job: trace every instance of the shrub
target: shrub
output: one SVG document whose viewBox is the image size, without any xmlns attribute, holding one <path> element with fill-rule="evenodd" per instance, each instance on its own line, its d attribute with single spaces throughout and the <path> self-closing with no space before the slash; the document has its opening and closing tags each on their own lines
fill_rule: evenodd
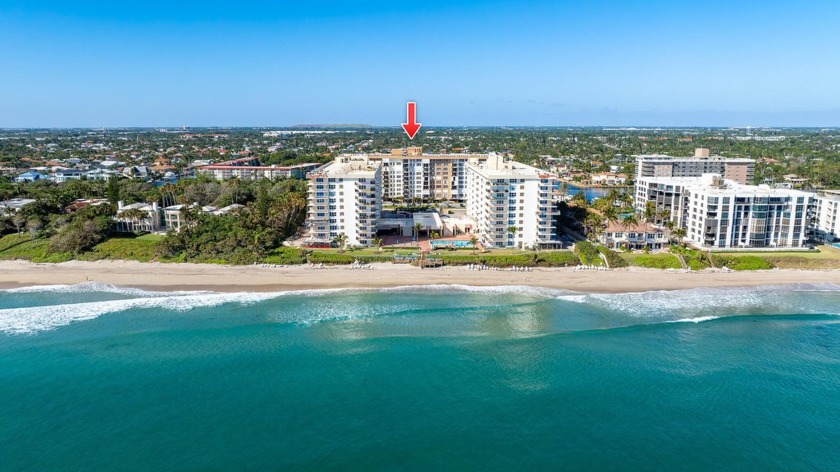
<svg viewBox="0 0 840 472">
<path fill-rule="evenodd" d="M 719 255 L 713 255 L 714 264 L 718 267 L 723 267 L 725 266 L 733 270 L 764 270 L 771 269 L 774 267 L 772 263 L 762 257 L 749 255 L 745 256 L 729 255 L 725 256 Z"/>
<path fill-rule="evenodd" d="M 537 256 L 534 252 L 533 254 L 501 255 L 467 255 L 455 256 L 445 255 L 441 256 L 445 264 L 450 265 L 483 264 L 493 267 L 530 266 L 537 265 Z"/>
<path fill-rule="evenodd" d="M 267 256 L 263 258 L 263 262 L 273 264 L 289 265 L 306 263 L 306 252 L 300 249 L 289 247 L 280 247 L 270 251 Z"/>
<path fill-rule="evenodd" d="M 626 261 L 622 258 L 614 251 L 606 247 L 602 246 L 598 246 L 597 249 L 600 253 L 604 255 L 607 260 L 609 267 L 612 268 L 626 267 L 628 265 Z"/>
<path fill-rule="evenodd" d="M 352 264 L 358 257 L 350 255 L 324 252 L 316 252 L 309 253 L 308 259 L 310 263 L 338 264 L 343 265 Z"/>
<path fill-rule="evenodd" d="M 578 256 L 572 251 L 562 251 L 542 252 L 538 254 L 537 261 L 537 265 L 548 267 L 560 267 L 575 266 L 580 263 Z"/>
<path fill-rule="evenodd" d="M 676 256 L 666 254 L 664 258 L 663 255 L 639 255 L 633 259 L 632 264 L 640 267 L 660 269 L 680 269 L 681 266 Z"/>
<path fill-rule="evenodd" d="M 581 264 L 588 265 L 594 265 L 599 266 L 603 265 L 603 260 L 600 258 L 599 253 L 595 246 L 590 241 L 580 241 L 575 244 L 574 251 L 578 256 Z"/>
<path fill-rule="evenodd" d="M 111 238 L 93 247 L 92 251 L 78 255 L 78 259 L 85 260 L 117 259 L 134 260 L 142 262 L 147 262 L 155 258 L 157 251 L 157 241 L 145 238 Z"/>
</svg>

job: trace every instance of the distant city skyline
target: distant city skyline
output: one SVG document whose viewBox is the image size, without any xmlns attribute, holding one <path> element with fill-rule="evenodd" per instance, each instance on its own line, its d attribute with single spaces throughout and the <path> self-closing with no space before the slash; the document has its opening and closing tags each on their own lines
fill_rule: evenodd
<svg viewBox="0 0 840 472">
<path fill-rule="evenodd" d="M 346 123 L 397 127 L 405 118 L 405 101 L 418 101 L 418 120 L 425 126 L 589 126 L 840 127 L 840 64 L 834 59 L 840 34 L 833 23 L 840 13 L 840 3 L 823 1 L 810 2 L 806 8 L 793 2 L 705 2 L 701 5 L 655 1 L 638 2 L 594 1 L 571 5 L 537 0 L 526 5 L 499 1 L 429 2 L 287 2 L 245 1 L 232 5 L 217 1 L 76 2 L 6 0 L 0 8 L 0 49 L 6 68 L 0 76 L 0 128 L 87 127 L 240 127 Z"/>
</svg>

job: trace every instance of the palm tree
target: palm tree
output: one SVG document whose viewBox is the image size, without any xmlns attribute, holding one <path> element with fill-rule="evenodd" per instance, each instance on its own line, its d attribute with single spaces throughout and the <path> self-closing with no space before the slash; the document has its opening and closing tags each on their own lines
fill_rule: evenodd
<svg viewBox="0 0 840 472">
<path fill-rule="evenodd" d="M 680 245 L 682 245 L 682 239 L 685 237 L 687 233 L 685 228 L 675 228 L 671 233 L 672 237 L 675 238 Z"/>
<path fill-rule="evenodd" d="M 514 238 L 518 230 L 516 226 L 509 226 L 507 229 L 508 233 Z"/>
<path fill-rule="evenodd" d="M 145 211 L 141 210 L 137 208 L 131 208 L 124 211 L 119 214 L 120 218 L 128 220 L 132 222 L 131 232 L 137 232 L 137 224 L 142 220 L 149 218 L 149 214 Z"/>
<path fill-rule="evenodd" d="M 595 213 L 589 212 L 583 221 L 584 231 L 587 237 L 594 240 L 600 232 L 603 224 L 602 221 L 602 217 Z"/>
<path fill-rule="evenodd" d="M 670 220 L 671 214 L 669 210 L 665 209 L 664 209 L 657 212 L 657 216 L 656 217 L 659 223 L 663 225 L 667 225 L 667 223 L 671 221 Z"/>
<path fill-rule="evenodd" d="M 605 198 L 610 204 L 610 206 L 614 206 L 617 201 L 621 198 L 621 192 L 617 189 L 610 189 L 605 196 Z"/>
<path fill-rule="evenodd" d="M 475 255 L 477 248 L 478 242 L 479 242 L 477 237 L 474 235 L 472 235 L 469 241 L 472 246 L 473 251 L 473 255 Z"/>
<path fill-rule="evenodd" d="M 632 213 L 627 215 L 622 219 L 622 225 L 628 230 L 632 227 L 638 225 L 639 221 L 637 216 L 634 214 L 636 213 Z"/>
<path fill-rule="evenodd" d="M 654 202 L 648 201 L 646 203 L 643 215 L 644 221 L 650 222 L 657 216 L 657 212 L 656 207 Z"/>
<path fill-rule="evenodd" d="M 613 223 L 617 223 L 621 218 L 619 212 L 617 208 L 613 206 L 605 210 L 603 213 L 604 220 L 609 224 Z"/>
<path fill-rule="evenodd" d="M 372 240 L 372 244 L 377 247 L 380 253 L 382 250 L 382 246 L 383 240 L 378 237 L 374 237 Z"/>
<path fill-rule="evenodd" d="M 588 202 L 585 195 L 583 191 L 580 192 L 573 195 L 570 201 L 572 203 L 579 207 L 584 208 L 588 205 Z"/>
<path fill-rule="evenodd" d="M 347 241 L 347 236 L 343 233 L 339 233 L 333 240 L 332 242 L 338 244 L 339 248 L 339 253 L 343 253 L 344 252 L 344 248 Z"/>
<path fill-rule="evenodd" d="M 418 240 L 419 240 L 420 235 L 420 231 L 423 229 L 423 225 L 420 223 L 415 223 L 415 225 L 413 226 L 415 233 L 415 239 Z"/>
</svg>

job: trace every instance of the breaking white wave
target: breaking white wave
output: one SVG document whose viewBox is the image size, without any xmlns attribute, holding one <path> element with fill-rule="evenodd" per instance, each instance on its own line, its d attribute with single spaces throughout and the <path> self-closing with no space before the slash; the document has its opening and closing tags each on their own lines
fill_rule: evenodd
<svg viewBox="0 0 840 472">
<path fill-rule="evenodd" d="M 48 285 L 30 286 L 0 290 L 0 293 L 4 292 L 14 294 L 37 293 L 107 293 L 131 296 L 156 297 L 164 296 L 212 293 L 208 291 L 173 291 L 169 292 L 157 291 L 149 291 L 137 288 L 117 286 L 107 283 L 90 281 L 82 283 L 69 285 Z"/>
<path fill-rule="evenodd" d="M 840 286 L 833 284 L 802 284 L 789 286 L 768 286 L 728 288 L 699 288 L 682 290 L 641 292 L 606 294 L 563 295 L 556 298 L 564 301 L 588 305 L 638 318 L 673 318 L 678 315 L 677 320 L 700 319 L 704 321 L 709 317 L 724 314 L 771 313 L 828 313 L 838 300 L 832 294 L 840 295 Z M 802 296 L 805 291 L 832 297 L 822 299 L 810 297 L 806 300 Z"/>
<path fill-rule="evenodd" d="M 690 318 L 686 318 L 674 320 L 669 320 L 665 322 L 672 323 L 701 323 L 701 322 L 714 320 L 720 318 L 720 316 L 700 316 L 702 317 Z"/>
<path fill-rule="evenodd" d="M 606 294 L 581 294 L 565 290 L 513 285 L 490 286 L 444 285 L 410 286 L 376 289 L 343 288 L 271 292 L 222 293 L 201 291 L 157 292 L 93 282 L 83 284 L 30 287 L 7 290 L 12 293 L 105 293 L 122 295 L 122 299 L 0 309 L 0 332 L 11 334 L 33 333 L 53 329 L 78 321 L 90 320 L 106 314 L 135 309 L 153 308 L 182 311 L 231 303 L 252 304 L 281 297 L 296 296 L 313 298 L 297 310 L 272 313 L 268 316 L 279 322 L 312 324 L 324 321 L 429 311 L 457 311 L 462 314 L 495 306 L 512 308 L 519 303 L 530 304 L 537 300 L 557 300 L 585 305 L 597 311 L 605 311 L 618 325 L 663 322 L 685 322 L 698 323 L 729 315 L 789 313 L 806 314 L 835 312 L 840 299 L 840 285 L 830 284 L 744 288 L 702 288 L 685 290 Z M 346 299 L 323 296 L 341 294 L 356 295 L 377 293 L 438 294 L 442 295 L 475 294 L 488 296 L 466 299 L 456 307 L 448 306 L 449 297 L 434 297 L 432 302 L 407 303 L 407 299 L 386 302 L 355 300 L 350 311 Z M 569 313 L 557 309 L 557 317 L 563 318 Z M 828 292 L 810 295 L 800 292 Z M 513 299 L 513 295 L 522 295 L 525 299 Z"/>
<path fill-rule="evenodd" d="M 204 294 L 161 296 L 69 304 L 5 309 L 0 310 L 0 331 L 12 334 L 24 334 L 53 329 L 73 322 L 93 319 L 105 314 L 133 309 L 156 308 L 179 311 L 185 311 L 195 308 L 216 306 L 229 303 L 251 304 L 279 296 L 275 293 L 229 293 L 227 294 Z"/>
<path fill-rule="evenodd" d="M 554 298 L 571 294 L 576 293 L 568 290 L 533 286 L 517 285 L 476 286 L 457 284 L 432 284 L 428 285 L 411 285 L 383 288 L 378 289 L 379 292 L 409 292 L 413 293 L 436 292 L 460 292 L 475 293 L 498 294 L 511 294 L 530 295 L 545 298 Z"/>
</svg>

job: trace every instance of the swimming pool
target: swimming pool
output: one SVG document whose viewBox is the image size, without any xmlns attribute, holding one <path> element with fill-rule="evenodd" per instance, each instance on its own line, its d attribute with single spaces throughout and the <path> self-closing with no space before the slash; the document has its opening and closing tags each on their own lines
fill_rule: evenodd
<svg viewBox="0 0 840 472">
<path fill-rule="evenodd" d="M 835 243 L 831 245 L 834 247 L 839 248 L 840 248 L 840 243 Z"/>
<path fill-rule="evenodd" d="M 430 243 L 433 247 L 458 247 L 456 248 L 473 247 L 469 240 L 431 240 Z"/>
</svg>

